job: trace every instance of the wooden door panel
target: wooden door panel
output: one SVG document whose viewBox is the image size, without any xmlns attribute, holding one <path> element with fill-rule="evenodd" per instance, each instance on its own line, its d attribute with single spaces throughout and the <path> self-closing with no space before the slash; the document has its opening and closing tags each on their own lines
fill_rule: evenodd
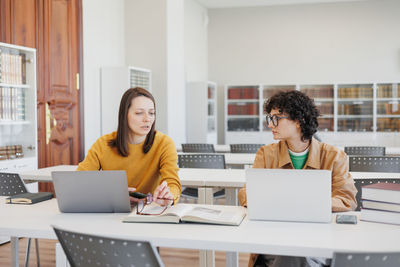
<svg viewBox="0 0 400 267">
<path fill-rule="evenodd" d="M 81 65 L 81 17 L 82 5 L 81 0 L 0 0 L 0 41 L 25 46 L 37 48 L 37 97 L 38 133 L 38 168 L 62 164 L 77 164 L 84 151 L 80 146 L 82 135 L 80 129 L 80 93 L 77 89 L 77 75 L 80 71 Z M 53 187 L 43 183 L 39 190 L 46 191 L 51 191 Z"/>
<path fill-rule="evenodd" d="M 46 166 L 50 166 L 64 164 L 77 164 L 79 153 L 79 104 L 79 95 L 76 89 L 75 76 L 74 74 L 79 72 L 76 62 L 79 62 L 79 55 L 77 51 L 79 31 L 76 26 L 77 24 L 73 23 L 76 19 L 72 15 L 77 14 L 76 10 L 78 7 L 76 0 L 49 0 L 45 2 L 45 21 L 44 20 L 45 29 L 49 29 L 45 37 L 45 50 L 48 51 L 48 65 L 54 67 L 49 71 L 48 84 L 46 91 L 46 102 L 49 106 L 51 114 L 50 116 L 51 134 L 47 139 L 46 158 Z"/>
<path fill-rule="evenodd" d="M 72 57 L 70 49 L 69 40 L 71 37 L 70 22 L 70 18 L 68 17 L 68 13 L 71 7 L 69 5 L 74 1 L 62 0 L 55 0 L 49 3 L 51 4 L 49 22 L 51 26 L 49 34 L 49 38 L 50 66 L 57 66 L 57 71 L 50 72 L 50 94 L 62 93 L 66 94 L 70 93 L 71 86 L 70 81 L 71 74 L 70 71 L 71 70 L 70 61 Z"/>
<path fill-rule="evenodd" d="M 11 42 L 14 44 L 35 48 L 37 43 L 36 37 L 37 21 L 37 11 L 36 0 L 12 0 L 10 5 L 11 13 L 11 23 L 12 27 L 11 32 Z"/>
<path fill-rule="evenodd" d="M 1 30 L 0 37 L 0 41 L 6 43 L 12 43 L 11 40 L 11 0 L 0 0 L 0 32 Z"/>
</svg>

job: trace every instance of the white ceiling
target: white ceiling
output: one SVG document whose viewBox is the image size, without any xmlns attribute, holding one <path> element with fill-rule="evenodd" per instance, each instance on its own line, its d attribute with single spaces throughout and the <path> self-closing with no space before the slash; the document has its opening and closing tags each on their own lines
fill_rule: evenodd
<svg viewBox="0 0 400 267">
<path fill-rule="evenodd" d="M 218 8 L 241 7 L 259 6 L 278 5 L 291 5 L 299 4 L 322 3 L 346 2 L 363 1 L 368 1 L 366 0 L 197 0 L 200 4 L 207 8 Z"/>
</svg>

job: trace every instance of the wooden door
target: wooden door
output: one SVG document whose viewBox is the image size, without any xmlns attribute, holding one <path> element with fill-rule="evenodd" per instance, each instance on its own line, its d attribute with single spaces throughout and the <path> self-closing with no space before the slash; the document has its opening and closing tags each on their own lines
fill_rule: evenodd
<svg viewBox="0 0 400 267">
<path fill-rule="evenodd" d="M 0 0 L 0 40 L 4 42 L 37 48 L 37 76 L 38 140 L 38 162 L 39 168 L 63 164 L 77 164 L 83 156 L 83 150 L 81 124 L 83 117 L 80 113 L 80 84 L 82 80 L 80 77 L 81 61 L 81 0 Z M 38 188 L 42 191 L 53 190 L 46 184 L 41 184 Z"/>
</svg>

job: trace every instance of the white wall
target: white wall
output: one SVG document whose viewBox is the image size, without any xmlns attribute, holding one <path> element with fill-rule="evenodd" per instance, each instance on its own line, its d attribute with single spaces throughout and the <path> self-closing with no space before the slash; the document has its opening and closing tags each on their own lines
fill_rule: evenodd
<svg viewBox="0 0 400 267">
<path fill-rule="evenodd" d="M 209 78 L 220 85 L 231 84 L 243 84 L 308 83 L 386 81 L 398 81 L 400 76 L 400 1 L 382 1 L 351 2 L 347 3 L 301 5 L 248 8 L 214 9 L 209 10 L 209 34 L 208 38 L 209 64 Z M 223 142 L 224 125 L 223 112 L 223 87 L 219 87 L 219 143 Z"/>
<path fill-rule="evenodd" d="M 167 46 L 166 7 L 166 1 L 156 0 L 151 1 L 141 0 L 125 0 L 125 12 L 126 64 L 129 66 L 135 66 L 152 70 L 152 91 L 156 101 L 157 116 L 156 127 L 159 131 L 167 132 L 167 120 L 168 116 L 167 103 Z"/>
<path fill-rule="evenodd" d="M 120 66 L 125 64 L 124 54 L 125 40 L 124 33 L 124 0 L 82 0 L 83 9 L 82 13 L 83 21 L 83 51 L 84 105 L 84 120 L 85 124 L 84 129 L 85 155 L 90 147 L 100 136 L 100 68 L 106 66 Z"/>
<path fill-rule="evenodd" d="M 184 21 L 183 16 L 183 0 L 155 0 L 151 1 L 145 0 L 126 0 L 125 5 L 125 31 L 126 41 L 125 45 L 126 55 L 126 64 L 129 66 L 136 66 L 152 70 L 152 91 L 156 100 L 157 112 L 157 117 L 156 128 L 161 131 L 167 134 L 177 143 L 184 142 L 185 136 L 184 70 L 183 25 Z"/>
<path fill-rule="evenodd" d="M 184 46 L 185 68 L 185 78 L 186 82 L 208 81 L 208 13 L 207 9 L 194 0 L 185 0 L 184 5 Z"/>
<path fill-rule="evenodd" d="M 186 121 L 185 88 L 184 65 L 184 0 L 168 0 L 167 3 L 167 79 L 167 88 L 168 124 L 168 135 L 173 139 L 176 144 L 186 143 Z"/>
<path fill-rule="evenodd" d="M 208 107 L 207 92 L 208 70 L 208 13 L 207 9 L 194 0 L 185 0 L 184 11 L 184 49 L 186 100 L 186 141 L 190 143 L 207 143 L 207 122 Z"/>
</svg>

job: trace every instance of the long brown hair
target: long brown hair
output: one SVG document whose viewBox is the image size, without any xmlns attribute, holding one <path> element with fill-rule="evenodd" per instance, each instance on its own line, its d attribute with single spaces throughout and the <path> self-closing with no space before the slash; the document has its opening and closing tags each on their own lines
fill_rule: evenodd
<svg viewBox="0 0 400 267">
<path fill-rule="evenodd" d="M 143 96 L 151 99 L 154 104 L 155 109 L 155 100 L 152 94 L 146 90 L 139 87 L 135 87 L 127 90 L 124 94 L 121 99 L 119 110 L 117 134 L 115 139 L 109 141 L 108 145 L 112 147 L 116 147 L 118 152 L 121 156 L 126 157 L 129 155 L 129 141 L 128 143 L 129 131 L 130 131 L 128 123 L 127 115 L 133 99 L 140 96 Z M 143 152 L 146 153 L 150 150 L 153 144 L 156 132 L 155 129 L 155 119 L 148 134 L 147 135 L 143 147 Z"/>
</svg>

